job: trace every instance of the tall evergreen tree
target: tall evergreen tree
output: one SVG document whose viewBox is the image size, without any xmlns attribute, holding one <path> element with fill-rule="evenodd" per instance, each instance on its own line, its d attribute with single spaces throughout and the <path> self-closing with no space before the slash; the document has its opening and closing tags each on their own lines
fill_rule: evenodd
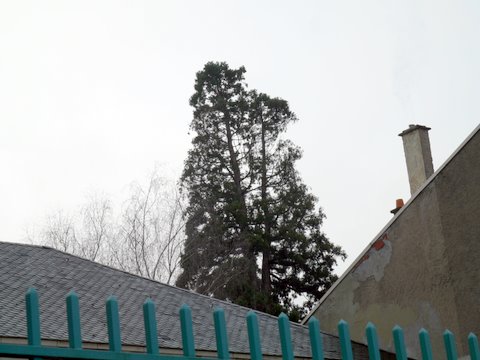
<svg viewBox="0 0 480 360">
<path fill-rule="evenodd" d="M 332 269 L 338 257 L 345 257 L 344 252 L 329 241 L 321 230 L 324 213 L 316 207 L 317 200 L 303 183 L 295 167 L 295 162 L 301 158 L 301 150 L 290 141 L 282 138 L 288 124 L 297 120 L 286 101 L 247 89 L 244 79 L 245 68 L 230 69 L 226 63 L 207 63 L 202 71 L 197 73 L 194 95 L 189 99 L 195 115 L 190 126 L 194 136 L 182 176 L 182 184 L 188 195 L 189 203 L 187 210 L 186 240 L 182 263 L 183 271 L 176 284 L 198 292 L 274 314 L 287 310 L 293 317 L 298 317 L 312 305 L 336 279 Z M 298 297 L 304 298 L 304 307 L 298 307 Z"/>
</svg>

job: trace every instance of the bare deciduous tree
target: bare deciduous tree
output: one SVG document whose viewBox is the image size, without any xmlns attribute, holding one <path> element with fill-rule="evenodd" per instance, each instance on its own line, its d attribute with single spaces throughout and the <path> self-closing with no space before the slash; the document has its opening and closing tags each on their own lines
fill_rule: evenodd
<svg viewBox="0 0 480 360">
<path fill-rule="evenodd" d="M 59 211 L 47 217 L 45 225 L 40 234 L 40 239 L 41 243 L 63 251 L 77 255 L 93 261 L 98 261 L 109 264 L 107 253 L 109 239 L 112 235 L 113 226 L 112 221 L 112 210 L 110 202 L 105 196 L 97 194 L 91 194 L 84 205 L 73 215 L 68 214 L 63 211 Z"/>
<path fill-rule="evenodd" d="M 148 183 L 145 187 L 138 184 L 132 185 L 131 195 L 124 208 L 121 218 L 118 240 L 120 244 L 111 246 L 118 268 L 170 284 L 176 277 L 179 266 L 180 256 L 184 240 L 183 200 L 181 195 L 173 182 L 158 175 L 155 171 L 150 178 Z"/>
<path fill-rule="evenodd" d="M 170 284 L 175 281 L 179 268 L 180 256 L 184 241 L 184 200 L 175 183 L 167 178 L 160 176 L 158 170 L 153 172 L 146 186 L 136 183 L 131 186 L 129 199 L 125 202 L 118 218 L 114 219 L 111 201 L 104 196 L 96 194 L 89 196 L 86 202 L 75 215 L 71 216 L 61 211 L 49 216 L 40 236 L 40 242 L 51 247 L 149 278 Z"/>
<path fill-rule="evenodd" d="M 82 237 L 80 250 L 83 257 L 95 261 L 99 261 L 108 264 L 110 263 L 107 252 L 108 248 L 108 243 L 112 236 L 113 229 L 112 218 L 112 211 L 111 202 L 105 197 L 100 197 L 97 195 L 91 195 L 86 204 L 81 210 L 81 217 L 83 221 L 82 226 Z"/>
<path fill-rule="evenodd" d="M 42 243 L 65 252 L 77 254 L 78 248 L 78 243 L 73 218 L 62 211 L 57 211 L 57 212 L 48 216 L 46 220 L 46 224 L 40 235 Z"/>
</svg>

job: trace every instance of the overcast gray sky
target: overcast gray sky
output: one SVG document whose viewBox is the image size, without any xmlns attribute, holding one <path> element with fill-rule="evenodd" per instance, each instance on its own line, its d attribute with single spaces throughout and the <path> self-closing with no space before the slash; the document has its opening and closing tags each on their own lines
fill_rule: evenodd
<svg viewBox="0 0 480 360">
<path fill-rule="evenodd" d="M 92 190 L 103 192 L 120 201 L 128 183 L 145 178 L 158 162 L 180 174 L 190 141 L 187 128 L 193 115 L 187 101 L 192 94 L 195 74 L 208 61 L 226 61 L 233 67 L 244 65 L 247 70 L 246 79 L 250 87 L 288 100 L 300 120 L 289 129 L 287 136 L 304 149 L 304 156 L 298 166 L 305 182 L 317 197 L 327 216 L 324 229 L 332 241 L 343 246 L 350 258 L 337 269 L 341 272 L 376 235 L 391 217 L 396 198 L 409 199 L 409 189 L 401 140 L 397 135 L 411 123 L 429 125 L 434 164 L 437 169 L 478 124 L 480 117 L 480 3 L 475 1 L 180 1 L 0 1 L 0 241 L 24 241 L 26 229 L 40 227 L 47 214 L 57 209 L 74 210 Z"/>
</svg>

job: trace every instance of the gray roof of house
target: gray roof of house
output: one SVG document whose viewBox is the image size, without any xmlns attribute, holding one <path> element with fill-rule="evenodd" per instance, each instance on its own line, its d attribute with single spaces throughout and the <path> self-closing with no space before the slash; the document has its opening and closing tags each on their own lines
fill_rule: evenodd
<svg viewBox="0 0 480 360">
<path fill-rule="evenodd" d="M 249 349 L 245 316 L 249 309 L 144 278 L 108 267 L 88 260 L 46 247 L 0 242 L 0 337 L 26 337 L 25 304 L 25 293 L 30 286 L 36 288 L 39 292 L 42 339 L 67 340 L 67 335 L 65 296 L 72 289 L 79 295 L 83 341 L 98 343 L 108 343 L 107 326 L 105 316 L 105 301 L 111 295 L 115 295 L 119 303 L 122 343 L 130 345 L 144 345 L 144 332 L 142 304 L 149 297 L 156 303 L 159 342 L 161 347 L 181 349 L 181 335 L 178 311 L 182 303 L 191 306 L 196 349 L 216 351 L 212 311 L 218 305 L 225 310 L 230 351 L 237 353 L 249 353 Z M 281 353 L 276 317 L 262 313 L 258 313 L 263 354 L 277 355 Z M 307 326 L 291 323 L 295 355 L 302 357 L 311 357 Z M 340 345 L 337 337 L 323 333 L 323 341 L 326 359 L 340 359 Z M 368 354 L 365 345 L 353 343 L 355 360 L 368 359 Z"/>
</svg>

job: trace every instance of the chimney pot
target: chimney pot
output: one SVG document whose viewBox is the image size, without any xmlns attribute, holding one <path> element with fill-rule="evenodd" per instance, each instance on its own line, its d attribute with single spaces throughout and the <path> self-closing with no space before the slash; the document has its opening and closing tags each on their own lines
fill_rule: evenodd
<svg viewBox="0 0 480 360">
<path fill-rule="evenodd" d="M 396 208 L 391 210 L 390 212 L 395 215 L 404 205 L 404 203 L 403 199 L 397 199 L 396 202 Z"/>
<path fill-rule="evenodd" d="M 396 207 L 398 208 L 402 208 L 404 206 L 404 202 L 403 199 L 399 198 L 401 199 L 397 199 L 396 202 Z"/>
</svg>

